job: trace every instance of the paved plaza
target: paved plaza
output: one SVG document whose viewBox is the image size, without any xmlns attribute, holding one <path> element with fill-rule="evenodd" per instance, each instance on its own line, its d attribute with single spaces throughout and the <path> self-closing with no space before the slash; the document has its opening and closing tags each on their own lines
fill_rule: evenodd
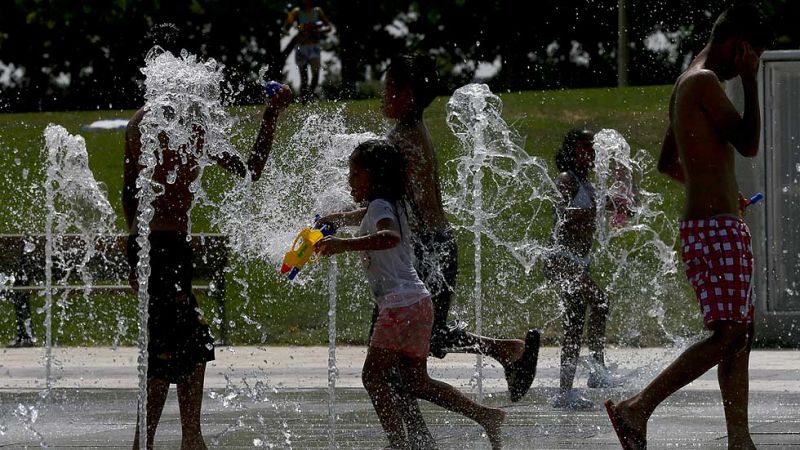
<svg viewBox="0 0 800 450">
<path fill-rule="evenodd" d="M 387 445 L 373 409 L 360 383 L 360 372 L 366 351 L 365 347 L 338 347 L 335 416 L 331 419 L 327 375 L 328 348 L 320 347 L 222 347 L 217 350 L 217 360 L 208 365 L 203 415 L 204 434 L 211 448 L 330 448 L 333 442 L 340 449 L 382 448 Z M 129 448 L 134 429 L 137 391 L 136 348 L 84 348 L 54 349 L 54 389 L 44 396 L 43 349 L 0 349 L 0 448 L 20 448 L 46 445 L 50 448 Z M 483 388 L 486 403 L 504 408 L 509 416 L 503 431 L 507 449 L 613 449 L 619 446 L 600 403 L 606 398 L 620 399 L 639 389 L 676 356 L 678 349 L 610 349 L 608 359 L 628 381 L 624 388 L 584 391 L 598 405 L 593 411 L 565 412 L 548 406 L 558 384 L 558 350 L 543 347 L 537 377 L 529 394 L 519 403 L 509 402 L 501 368 L 489 365 L 484 368 Z M 750 414 L 752 433 L 759 448 L 800 448 L 800 352 L 759 350 L 752 354 Z M 713 370 L 660 406 L 650 423 L 648 448 L 726 448 L 726 435 L 720 396 L 716 389 L 716 374 Z M 426 419 L 441 449 L 483 449 L 489 447 L 479 428 L 468 420 L 421 401 Z M 430 374 L 476 396 L 474 355 L 450 355 L 444 361 L 430 359 Z M 178 448 L 181 437 L 176 398 L 171 391 L 157 437 L 157 448 Z M 576 385 L 585 388 L 586 370 L 579 373 Z"/>
</svg>

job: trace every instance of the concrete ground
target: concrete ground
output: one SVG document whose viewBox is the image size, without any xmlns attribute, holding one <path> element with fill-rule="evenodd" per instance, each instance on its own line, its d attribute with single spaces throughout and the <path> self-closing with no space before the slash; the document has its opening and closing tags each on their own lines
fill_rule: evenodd
<svg viewBox="0 0 800 450">
<path fill-rule="evenodd" d="M 327 379 L 328 348 L 315 347 L 218 347 L 216 361 L 208 365 L 203 410 L 203 429 L 209 447 L 232 448 L 258 447 L 308 449 L 337 447 L 343 449 L 381 448 L 387 445 L 376 416 L 359 380 L 365 347 L 338 347 L 335 416 L 331 418 Z M 0 448 L 20 448 L 45 445 L 51 448 L 129 448 L 134 429 L 137 392 L 136 348 L 82 348 L 54 349 L 54 389 L 44 394 L 43 349 L 0 349 Z M 509 416 L 503 430 L 507 449 L 620 448 L 601 404 L 604 398 L 621 399 L 640 389 L 663 367 L 675 358 L 677 349 L 609 349 L 608 358 L 618 374 L 626 376 L 626 387 L 606 390 L 584 389 L 587 396 L 596 402 L 595 410 L 579 412 L 556 410 L 548 404 L 558 386 L 558 350 L 543 347 L 534 387 L 520 403 L 509 402 L 501 368 L 490 364 L 483 369 L 484 402 L 505 408 Z M 750 424 L 758 448 L 800 448 L 800 351 L 753 351 L 750 362 Z M 678 393 L 658 408 L 649 425 L 649 448 L 726 448 L 726 430 L 714 370 Z M 425 417 L 441 449 L 481 449 L 489 447 L 478 426 L 460 416 L 421 401 Z M 450 354 L 444 361 L 429 359 L 431 376 L 450 383 L 475 396 L 475 356 Z M 175 394 L 170 394 L 157 436 L 157 448 L 179 448 L 180 427 Z M 586 369 L 579 371 L 575 386 L 585 388 Z"/>
</svg>

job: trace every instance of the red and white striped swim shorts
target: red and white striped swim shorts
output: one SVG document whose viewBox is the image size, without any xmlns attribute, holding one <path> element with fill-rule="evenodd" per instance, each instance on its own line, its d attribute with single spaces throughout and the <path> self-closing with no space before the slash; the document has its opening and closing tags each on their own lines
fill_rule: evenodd
<svg viewBox="0 0 800 450">
<path fill-rule="evenodd" d="M 743 220 L 738 217 L 725 215 L 703 220 L 683 220 L 679 222 L 683 259 L 686 266 L 686 275 L 694 290 L 700 304 L 706 329 L 715 321 L 731 321 L 743 323 L 752 323 L 754 311 L 751 284 L 753 265 L 753 258 L 750 232 Z"/>
</svg>

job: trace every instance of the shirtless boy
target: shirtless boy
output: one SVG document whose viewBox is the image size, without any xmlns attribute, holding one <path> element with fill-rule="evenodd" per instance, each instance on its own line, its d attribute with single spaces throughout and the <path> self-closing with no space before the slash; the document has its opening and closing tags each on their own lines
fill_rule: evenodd
<svg viewBox="0 0 800 450">
<path fill-rule="evenodd" d="M 187 240 L 188 215 L 193 199 L 190 186 L 198 176 L 198 166 L 190 161 L 182 161 L 181 153 L 171 147 L 167 135 L 162 131 L 159 137 L 163 152 L 152 178 L 163 187 L 163 191 L 153 202 L 154 213 L 150 225 L 150 256 L 151 274 L 149 278 L 148 292 L 150 296 L 148 330 L 147 431 L 146 448 L 152 448 L 156 430 L 171 382 L 177 384 L 177 389 L 182 431 L 181 449 L 206 449 L 201 431 L 200 420 L 205 366 L 207 362 L 214 359 L 213 342 L 207 324 L 198 310 L 197 301 L 191 292 L 192 272 L 192 250 Z M 123 206 L 129 230 L 128 255 L 131 271 L 131 286 L 138 290 L 137 270 L 138 254 L 136 213 L 138 205 L 136 181 L 141 167 L 138 161 L 142 151 L 140 125 L 145 114 L 156 114 L 146 106 L 135 113 L 127 128 L 125 143 Z M 227 152 L 216 161 L 220 166 L 242 177 L 248 176 L 255 181 L 260 177 L 270 152 L 277 119 L 280 112 L 291 101 L 292 95 L 287 85 L 268 101 L 259 131 L 247 162 Z M 196 141 L 202 146 L 203 128 L 191 125 Z M 139 449 L 139 429 L 137 425 L 133 448 Z M 170 173 L 176 174 L 175 182 L 166 182 Z"/>
<path fill-rule="evenodd" d="M 754 157 L 758 153 L 760 134 L 760 118 L 756 79 L 760 55 L 770 41 L 770 32 L 760 11 L 753 5 L 737 5 L 721 13 L 714 26 L 710 41 L 678 79 L 670 101 L 670 119 L 658 166 L 660 171 L 683 185 L 686 191 L 684 212 L 680 224 L 681 242 L 687 277 L 695 291 L 709 336 L 690 347 L 638 394 L 616 404 L 606 400 L 606 408 L 624 449 L 646 449 L 646 430 L 648 419 L 663 400 L 716 366 L 727 426 L 729 449 L 755 449 L 748 427 L 748 362 L 754 332 L 751 281 L 753 259 L 748 229 L 741 217 L 740 202 L 734 166 L 736 152 L 745 157 Z M 745 98 L 744 114 L 740 115 L 725 95 L 720 82 L 741 77 Z"/>
</svg>

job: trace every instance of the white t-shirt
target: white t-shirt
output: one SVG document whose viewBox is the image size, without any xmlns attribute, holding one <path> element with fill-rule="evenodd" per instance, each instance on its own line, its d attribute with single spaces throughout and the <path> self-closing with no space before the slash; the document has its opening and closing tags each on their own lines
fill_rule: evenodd
<svg viewBox="0 0 800 450">
<path fill-rule="evenodd" d="M 360 236 L 373 234 L 377 232 L 377 223 L 384 219 L 392 219 L 392 229 L 402 235 L 399 245 L 389 249 L 376 251 L 364 251 L 361 256 L 362 264 L 365 269 L 368 281 L 379 308 L 391 308 L 408 306 L 414 304 L 430 295 L 414 269 L 411 246 L 409 240 L 410 231 L 408 227 L 406 216 L 402 206 L 395 207 L 394 203 L 381 199 L 375 199 L 370 202 L 358 232 Z"/>
</svg>

